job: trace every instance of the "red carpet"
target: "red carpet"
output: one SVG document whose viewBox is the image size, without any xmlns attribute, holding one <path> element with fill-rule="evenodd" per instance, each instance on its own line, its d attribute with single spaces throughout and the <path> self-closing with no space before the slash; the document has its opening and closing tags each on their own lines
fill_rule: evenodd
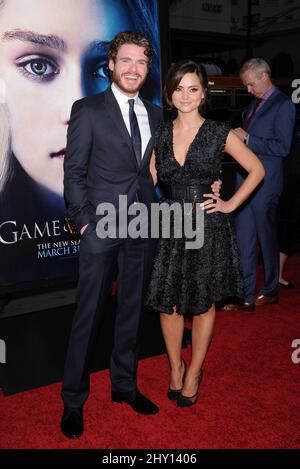
<svg viewBox="0 0 300 469">
<path fill-rule="evenodd" d="M 167 400 L 166 393 L 168 385 L 168 367 L 166 357 L 160 356 L 141 361 L 139 368 L 139 388 L 160 405 L 160 414 L 153 416 L 140 416 L 125 405 L 113 404 L 110 400 L 108 371 L 93 374 L 91 380 L 91 395 L 85 408 L 85 432 L 83 437 L 75 441 L 69 441 L 62 436 L 59 429 L 62 406 L 60 398 L 60 383 L 5 398 L 0 394 L 0 448 L 41 448 L 96 448 L 129 448 L 171 448 L 193 449 L 210 448 L 300 448 L 300 365 L 292 362 L 292 341 L 300 338 L 300 253 L 290 259 L 287 268 L 287 277 L 296 283 L 297 289 L 281 291 L 280 304 L 259 308 L 253 315 L 237 312 L 219 312 L 214 340 L 206 360 L 200 398 L 196 406 L 188 409 L 177 409 L 176 404 Z M 183 356 L 189 356 L 186 349 Z"/>
</svg>

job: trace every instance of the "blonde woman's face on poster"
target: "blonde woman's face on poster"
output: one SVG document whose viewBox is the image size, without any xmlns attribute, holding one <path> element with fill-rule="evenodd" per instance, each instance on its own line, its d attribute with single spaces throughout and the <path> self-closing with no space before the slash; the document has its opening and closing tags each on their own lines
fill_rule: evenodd
<svg viewBox="0 0 300 469">
<path fill-rule="evenodd" d="M 66 136 L 72 103 L 88 94 L 93 94 L 106 89 L 109 84 L 107 62 L 107 44 L 119 31 L 133 29 L 125 2 L 120 0 L 5 0 L 0 7 L 0 77 L 5 81 L 6 101 L 8 107 L 13 153 L 29 176 L 39 184 L 58 194 L 63 195 L 63 160 L 66 144 Z"/>
</svg>

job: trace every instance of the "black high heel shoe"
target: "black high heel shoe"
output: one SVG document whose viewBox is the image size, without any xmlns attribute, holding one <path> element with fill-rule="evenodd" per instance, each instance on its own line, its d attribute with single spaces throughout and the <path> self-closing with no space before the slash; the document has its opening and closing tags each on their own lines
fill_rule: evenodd
<svg viewBox="0 0 300 469">
<path fill-rule="evenodd" d="M 178 389 L 179 390 L 174 390 L 169 387 L 169 388 L 167 392 L 167 396 L 169 399 L 170 400 L 177 400 L 181 394 L 182 388 Z M 184 382 L 186 371 L 186 364 L 183 358 L 182 361 L 182 382 Z"/>
<path fill-rule="evenodd" d="M 201 369 L 198 379 L 197 391 L 196 392 L 193 396 L 186 396 L 181 393 L 179 395 L 177 401 L 177 406 L 180 407 L 189 407 L 197 403 L 198 397 L 199 387 L 201 383 L 203 376 L 203 370 Z"/>
</svg>

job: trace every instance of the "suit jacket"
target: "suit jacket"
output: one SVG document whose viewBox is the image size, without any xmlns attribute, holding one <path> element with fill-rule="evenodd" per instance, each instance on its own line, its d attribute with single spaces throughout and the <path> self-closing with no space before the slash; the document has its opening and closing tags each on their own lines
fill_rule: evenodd
<svg viewBox="0 0 300 469">
<path fill-rule="evenodd" d="M 135 194 L 139 193 L 139 200 L 149 206 L 155 199 L 154 187 L 149 168 L 149 162 L 152 151 L 154 133 L 162 118 L 161 108 L 141 98 L 147 110 L 151 132 L 151 137 L 139 166 L 137 162 L 130 137 L 119 106 L 110 87 L 105 92 L 81 99 L 73 104 L 70 123 L 68 128 L 67 147 L 64 163 L 64 194 L 69 214 L 79 230 L 86 224 L 96 224 L 96 208 L 99 203 L 108 202 L 118 207 L 120 194 L 128 195 L 128 205 L 137 199 Z"/>
<path fill-rule="evenodd" d="M 295 107 L 290 98 L 283 93 L 276 87 L 274 92 L 258 110 L 252 120 L 248 129 L 249 135 L 248 146 L 260 159 L 265 169 L 265 177 L 257 192 L 275 194 L 282 192 L 283 176 L 283 159 L 289 152 L 292 139 L 295 117 Z M 240 186 L 244 179 L 244 175 L 243 171 L 239 171 L 237 177 L 238 186 Z M 249 113 L 256 102 L 252 100 L 245 115 Z"/>
</svg>

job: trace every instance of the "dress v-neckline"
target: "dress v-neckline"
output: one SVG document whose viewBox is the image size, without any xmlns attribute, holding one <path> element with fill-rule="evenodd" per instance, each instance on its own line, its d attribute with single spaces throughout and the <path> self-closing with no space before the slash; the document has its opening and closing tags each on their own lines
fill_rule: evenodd
<svg viewBox="0 0 300 469">
<path fill-rule="evenodd" d="M 175 155 L 174 146 L 174 138 L 173 129 L 174 125 L 172 120 L 171 122 L 171 144 L 172 154 L 173 158 L 177 164 L 180 168 L 184 168 L 190 152 L 191 147 L 194 143 L 198 136 L 207 119 L 204 119 L 203 123 L 201 125 L 198 129 L 193 139 L 189 145 L 185 156 L 184 163 L 181 165 L 177 159 Z"/>
</svg>

